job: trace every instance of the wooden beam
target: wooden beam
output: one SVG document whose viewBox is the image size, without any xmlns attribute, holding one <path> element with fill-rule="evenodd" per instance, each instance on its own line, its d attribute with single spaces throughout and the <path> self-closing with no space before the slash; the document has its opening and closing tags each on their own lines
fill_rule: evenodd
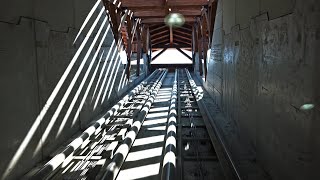
<svg viewBox="0 0 320 180">
<path fill-rule="evenodd" d="M 199 6 L 199 9 L 186 9 L 182 8 L 178 9 L 177 8 L 175 9 L 173 8 L 171 12 L 174 13 L 179 13 L 186 17 L 187 16 L 194 16 L 192 17 L 196 16 L 200 16 L 201 14 L 201 9 Z"/>
<path fill-rule="evenodd" d="M 164 18 L 162 17 L 160 18 L 146 18 L 142 19 L 142 22 L 146 24 L 159 23 L 164 23 Z M 194 18 L 192 17 L 185 17 L 185 22 L 194 22 Z"/>
<path fill-rule="evenodd" d="M 182 36 L 187 36 L 188 37 L 192 35 L 192 31 L 191 33 L 187 33 L 183 31 L 175 29 L 174 28 L 174 33 L 177 34 L 181 35 Z"/>
<path fill-rule="evenodd" d="M 174 41 L 179 43 L 180 44 L 182 43 L 189 46 L 188 47 L 192 46 L 191 45 L 191 43 L 181 40 L 177 38 L 175 38 Z"/>
<path fill-rule="evenodd" d="M 217 3 L 217 0 L 209 0 L 208 5 L 208 6 L 212 6 L 214 4 L 212 3 Z"/>
<path fill-rule="evenodd" d="M 188 48 L 188 46 L 176 44 L 174 42 L 173 46 L 170 46 L 170 43 L 161 43 L 163 44 L 159 44 L 155 46 L 152 47 L 155 48 Z"/>
<path fill-rule="evenodd" d="M 128 7 L 123 4 L 122 7 L 127 8 L 133 11 L 134 11 L 150 10 L 151 9 L 155 11 L 160 10 L 162 10 L 166 7 L 164 6 L 151 6 L 147 5 L 141 6 L 137 5 Z M 167 7 L 172 9 L 173 10 L 180 9 L 197 10 L 201 10 L 201 9 L 203 5 L 181 5 L 177 6 L 167 6 Z M 148 0 L 150 1 L 152 0 Z"/>
<path fill-rule="evenodd" d="M 157 33 L 151 35 L 151 38 L 156 38 L 161 35 L 165 34 L 169 34 L 170 33 L 169 30 L 163 30 L 165 31 L 161 31 Z"/>
<path fill-rule="evenodd" d="M 128 37 L 127 42 L 128 42 L 127 45 L 127 65 L 126 70 L 127 78 L 129 81 L 130 76 L 131 64 L 132 45 L 133 33 L 132 35 L 133 30 L 132 23 L 133 25 L 132 21 L 131 16 L 127 16 L 126 19 L 127 23 L 126 25 Z"/>
<path fill-rule="evenodd" d="M 152 44 L 152 47 L 155 45 L 166 42 L 169 43 L 170 43 L 168 39 L 164 39 L 160 41 L 156 41 L 158 42 Z"/>
<path fill-rule="evenodd" d="M 208 22 L 209 22 L 207 18 L 206 20 L 206 13 L 205 11 L 204 16 L 200 22 L 201 24 L 202 22 L 201 31 L 201 36 L 202 42 L 201 40 L 203 53 L 204 65 L 204 70 L 205 82 L 207 78 L 207 57 L 208 43 L 206 42 L 210 41 L 209 36 L 207 36 L 207 32 L 209 31 L 208 28 Z"/>
<path fill-rule="evenodd" d="M 127 62 L 125 70 L 127 79 L 129 80 L 130 78 L 131 61 L 131 43 L 128 43 L 127 48 Z"/>
<path fill-rule="evenodd" d="M 217 1 L 214 1 L 209 8 L 210 12 L 209 10 L 209 19 L 210 23 L 209 21 L 210 25 L 209 23 L 210 31 L 209 33 L 210 39 L 209 45 L 210 47 L 212 42 L 214 29 L 215 21 L 217 6 Z"/>
<path fill-rule="evenodd" d="M 192 39 L 188 37 L 177 35 L 179 34 L 174 34 L 174 38 L 175 37 L 189 41 L 193 40 Z"/>
<path fill-rule="evenodd" d="M 164 35 L 154 39 L 151 39 L 152 44 L 153 43 L 157 41 L 157 40 L 161 40 L 165 38 L 167 39 L 171 38 L 169 36 L 171 35 L 168 34 L 166 35 Z"/>
<path fill-rule="evenodd" d="M 195 42 L 196 44 L 195 39 L 195 35 L 194 28 L 192 28 L 192 47 L 191 52 L 192 50 L 192 57 L 193 67 L 194 69 L 195 61 Z"/>
<path fill-rule="evenodd" d="M 170 45 L 173 45 L 173 35 L 172 26 L 169 27 L 170 31 Z"/>
<path fill-rule="evenodd" d="M 134 11 L 134 16 L 141 18 L 146 17 L 163 16 L 161 17 L 166 16 L 166 11 L 164 9 L 158 10 L 154 11 L 156 10 L 149 9 L 151 10 L 140 10 Z"/>
<path fill-rule="evenodd" d="M 150 33 L 152 34 L 154 32 L 162 29 L 166 29 L 168 27 L 165 25 L 161 26 L 160 26 L 156 28 L 152 29 L 150 29 Z"/>
<path fill-rule="evenodd" d="M 114 4 L 108 1 L 106 1 L 105 4 L 105 6 L 107 10 L 109 13 L 111 25 L 111 29 L 112 29 L 115 40 L 117 43 L 119 40 L 119 32 L 118 27 L 120 26 L 120 22 L 117 20 L 119 19 L 118 16 L 120 16 L 119 12 Z"/>
<path fill-rule="evenodd" d="M 168 49 L 166 48 L 163 49 L 163 50 L 159 52 L 156 56 L 152 58 L 152 61 L 158 57 L 164 52 Z"/>
<path fill-rule="evenodd" d="M 188 28 L 189 27 L 186 27 L 183 26 L 175 29 L 180 30 L 184 30 L 191 33 L 192 31 L 192 27 Z M 193 22 L 194 22 L 194 21 L 193 20 Z"/>
<path fill-rule="evenodd" d="M 158 10 L 157 11 L 153 10 L 138 10 L 134 12 L 134 16 L 142 19 L 149 18 L 163 18 L 170 13 L 166 12 L 167 11 L 168 11 L 165 7 L 164 9 Z M 182 14 L 185 18 L 190 17 L 200 16 L 201 14 L 201 10 L 193 10 L 191 11 L 185 10 L 181 9 L 183 10 L 170 11 L 174 13 L 178 13 Z"/>
<path fill-rule="evenodd" d="M 194 6 L 201 6 L 208 5 L 208 0 L 168 0 L 167 2 L 168 6 L 191 6 L 189 5 Z"/>
<path fill-rule="evenodd" d="M 129 32 L 132 34 L 132 38 L 131 43 L 133 43 L 134 38 L 136 34 L 136 30 L 139 23 L 140 23 L 140 19 L 135 19 L 137 20 L 131 20 L 134 21 L 134 25 L 132 30 Z"/>
<path fill-rule="evenodd" d="M 143 26 L 142 29 L 142 38 L 141 36 L 143 44 L 143 49 L 144 53 L 147 53 L 147 28 L 149 27 Z"/>
<path fill-rule="evenodd" d="M 189 59 L 192 60 L 192 58 L 187 54 L 179 48 L 176 48 L 177 50 Z"/>
<path fill-rule="evenodd" d="M 197 29 L 197 39 L 198 39 L 197 43 L 198 47 L 199 63 L 199 71 L 201 77 L 203 74 L 202 58 L 202 44 L 200 39 L 201 37 L 201 26 L 198 22 L 197 26 L 196 31 Z"/>
<path fill-rule="evenodd" d="M 203 46 L 202 44 L 203 48 L 203 52 L 204 64 L 204 68 L 205 82 L 207 79 L 207 56 L 208 46 L 204 44 L 206 43 L 202 42 Z"/>
<path fill-rule="evenodd" d="M 122 7 L 128 7 L 130 9 L 136 7 L 148 7 L 163 6 L 164 4 L 163 0 L 121 0 L 122 4 Z"/>
<path fill-rule="evenodd" d="M 196 25 L 195 24 L 193 28 L 194 38 L 194 52 L 195 54 L 198 50 L 198 38 L 196 29 Z"/>
<path fill-rule="evenodd" d="M 137 43 L 137 66 L 136 75 L 139 76 L 140 74 L 140 67 L 141 51 L 141 31 L 140 26 L 139 24 L 136 31 Z"/>
</svg>

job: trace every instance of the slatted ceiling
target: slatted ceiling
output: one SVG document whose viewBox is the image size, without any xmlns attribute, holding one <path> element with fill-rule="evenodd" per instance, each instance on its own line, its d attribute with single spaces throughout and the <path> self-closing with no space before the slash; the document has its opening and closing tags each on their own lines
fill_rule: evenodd
<svg viewBox="0 0 320 180">
<path fill-rule="evenodd" d="M 190 36 L 193 34 L 188 32 L 188 33 L 181 31 L 177 30 L 173 30 L 173 33 L 176 34 L 183 36 Z"/>
<path fill-rule="evenodd" d="M 158 41 L 151 46 L 154 47 L 161 45 L 170 44 L 170 43 L 166 38 L 165 40 L 159 41 Z"/>
<path fill-rule="evenodd" d="M 146 17 L 162 17 L 166 16 L 166 10 L 162 9 L 158 9 L 160 10 L 143 10 L 134 12 L 134 16 L 144 19 L 142 18 Z"/>
<path fill-rule="evenodd" d="M 171 12 L 175 13 L 179 13 L 187 17 L 192 16 L 190 17 L 199 16 L 201 15 L 201 9 L 199 8 L 198 10 L 190 9 L 180 9 L 172 10 Z"/>
<path fill-rule="evenodd" d="M 185 6 L 192 5 L 192 6 L 196 5 L 205 6 L 203 5 L 208 5 L 208 0 L 167 0 L 167 5 L 170 6 Z"/>
<path fill-rule="evenodd" d="M 153 32 L 165 29 L 169 28 L 165 25 L 164 24 L 163 22 L 162 24 L 158 24 L 158 26 L 152 27 L 154 26 L 150 27 L 152 26 L 148 27 L 150 28 L 150 33 L 154 33 Z"/>
<path fill-rule="evenodd" d="M 152 0 L 116 0 L 121 2 L 121 6 L 122 10 L 128 9 L 133 12 L 133 17 L 141 19 L 141 23 L 148 27 L 149 27 L 150 38 L 151 46 L 157 45 L 165 45 L 170 43 L 170 32 L 169 27 L 164 24 L 164 18 L 170 13 L 179 13 L 183 15 L 185 19 L 185 23 L 183 27 L 178 28 L 174 28 L 172 32 L 173 42 L 178 46 L 185 47 L 189 48 L 191 43 L 192 31 L 193 26 L 196 21 L 196 17 L 204 16 L 203 8 L 209 8 L 213 7 L 207 3 L 212 3 L 217 1 L 215 0 Z M 122 29 L 121 34 L 123 39 L 127 38 L 128 34 L 122 33 Z M 208 37 L 210 31 L 202 31 L 203 34 Z M 143 41 L 145 45 L 145 37 L 142 35 Z M 205 22 L 209 25 L 212 20 L 210 18 L 210 22 Z M 128 42 L 125 40 L 125 48 Z M 202 20 L 201 24 L 202 23 L 208 20 Z M 211 9 L 207 11 L 211 13 Z M 169 12 L 169 8 L 172 10 Z M 133 41 L 136 41 L 135 37 Z M 203 27 L 207 28 L 206 25 Z M 209 14 L 204 14 L 207 16 Z"/>
<path fill-rule="evenodd" d="M 159 6 L 163 6 L 165 5 L 165 1 L 161 0 L 121 0 L 123 8 L 124 7 L 129 7 L 127 8 L 131 9 L 134 7 L 138 7 L 136 8 L 142 7 L 146 7 Z"/>
<path fill-rule="evenodd" d="M 164 14 L 166 15 L 159 17 L 161 16 L 149 16 L 141 17 L 143 23 L 147 24 L 160 23 L 158 24 L 163 23 L 164 23 L 164 20 L 167 14 Z M 185 23 L 194 23 L 195 21 L 194 17 L 197 15 L 190 14 L 192 15 L 188 14 L 179 13 L 183 15 L 185 19 Z"/>
<path fill-rule="evenodd" d="M 159 18 L 155 18 L 151 17 L 150 18 L 146 18 L 142 19 L 142 23 L 148 24 L 157 23 L 163 23 L 164 21 L 164 17 Z M 194 17 L 185 17 L 185 22 L 192 22 L 196 21 L 194 19 Z"/>
<path fill-rule="evenodd" d="M 160 32 L 150 34 L 150 38 L 153 39 L 163 35 L 171 33 L 168 31 L 170 30 L 165 30 L 161 31 L 158 31 Z"/>
<path fill-rule="evenodd" d="M 179 38 L 181 37 L 174 36 L 173 38 L 173 42 L 174 41 L 182 42 L 186 44 L 191 44 L 191 41 L 185 39 Z"/>
<path fill-rule="evenodd" d="M 138 17 L 142 19 L 142 20 L 146 20 L 150 18 L 163 18 L 169 13 L 164 12 L 160 12 L 163 10 L 159 11 L 139 11 L 135 13 L 134 14 L 135 17 Z M 186 11 L 182 10 L 178 11 L 179 10 L 175 11 L 170 11 L 173 13 L 178 13 L 182 14 L 185 18 L 191 17 L 189 18 L 193 18 L 196 16 L 200 16 L 201 15 L 201 11 Z M 192 22 L 194 22 L 194 18 L 193 20 Z"/>
<path fill-rule="evenodd" d="M 151 40 L 153 43 L 153 39 L 157 39 L 157 38 L 165 36 L 165 37 L 170 33 L 166 31 L 164 31 L 164 32 L 155 36 L 151 36 Z"/>
<path fill-rule="evenodd" d="M 173 38 L 176 38 L 187 42 L 191 42 L 191 39 L 184 36 L 180 36 L 175 34 L 174 33 Z"/>
<path fill-rule="evenodd" d="M 153 43 L 159 40 L 164 40 L 165 38 L 165 40 L 170 37 L 169 34 L 168 35 L 164 35 L 157 38 L 155 38 L 151 39 L 152 44 Z"/>
<path fill-rule="evenodd" d="M 191 43 L 187 43 L 179 40 L 175 40 L 175 43 L 177 43 L 177 45 L 182 45 L 187 47 L 191 47 Z"/>
<path fill-rule="evenodd" d="M 153 43 L 153 47 L 154 46 L 161 44 L 169 44 L 169 40 L 167 39 L 162 39 L 164 40 L 155 41 L 157 42 Z"/>
</svg>

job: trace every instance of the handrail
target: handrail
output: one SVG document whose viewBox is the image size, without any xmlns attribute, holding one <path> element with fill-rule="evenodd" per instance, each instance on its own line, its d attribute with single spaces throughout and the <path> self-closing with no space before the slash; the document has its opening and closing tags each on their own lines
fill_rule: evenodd
<svg viewBox="0 0 320 180">
<path fill-rule="evenodd" d="M 159 73 L 159 70 L 156 70 L 147 78 L 132 90 L 108 111 L 107 112 L 104 116 L 99 119 L 91 124 L 79 137 L 75 139 L 64 148 L 61 153 L 60 153 L 56 155 L 49 161 L 38 171 L 29 179 L 44 179 L 49 177 L 66 159 L 68 157 L 74 153 L 74 152 L 80 148 L 83 143 L 84 142 L 89 140 L 90 142 L 90 136 L 94 134 L 98 134 L 103 128 L 105 124 L 106 126 L 110 121 L 110 117 L 111 117 L 128 101 L 135 95 L 143 89 L 144 85 L 145 84 L 154 76 Z"/>
<path fill-rule="evenodd" d="M 144 105 L 136 118 L 134 118 L 134 122 L 131 128 L 131 129 L 126 135 L 124 139 L 122 144 L 119 146 L 112 159 L 106 168 L 101 171 L 105 171 L 102 177 L 103 180 L 114 180 L 118 174 L 123 163 L 124 163 L 126 156 L 127 156 L 132 145 L 135 140 L 138 133 L 144 121 L 144 120 L 150 109 L 152 104 L 154 101 L 165 77 L 167 73 L 166 69 L 158 79 L 156 83 L 154 83 L 150 91 L 150 95 L 148 99 Z"/>
<path fill-rule="evenodd" d="M 161 180 L 171 180 L 175 179 L 176 158 L 176 128 L 177 122 L 176 118 L 177 114 L 176 106 L 177 102 L 177 75 L 178 71 L 176 68 L 175 72 L 175 76 L 173 85 L 171 98 L 169 111 L 166 137 L 165 146 L 165 154 L 163 160 L 162 172 L 161 176 Z"/>
</svg>

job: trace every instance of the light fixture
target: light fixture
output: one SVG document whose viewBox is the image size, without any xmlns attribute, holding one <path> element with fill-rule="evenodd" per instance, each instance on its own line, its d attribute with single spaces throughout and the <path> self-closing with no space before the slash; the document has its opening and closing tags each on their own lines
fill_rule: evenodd
<svg viewBox="0 0 320 180">
<path fill-rule="evenodd" d="M 300 110 L 310 110 L 314 108 L 314 104 L 308 103 L 307 104 L 303 104 L 300 108 Z"/>
<path fill-rule="evenodd" d="M 171 13 L 169 14 L 165 17 L 164 22 L 169 26 L 174 28 L 175 27 L 180 27 L 185 23 L 185 19 L 183 15 L 179 13 Z"/>
</svg>

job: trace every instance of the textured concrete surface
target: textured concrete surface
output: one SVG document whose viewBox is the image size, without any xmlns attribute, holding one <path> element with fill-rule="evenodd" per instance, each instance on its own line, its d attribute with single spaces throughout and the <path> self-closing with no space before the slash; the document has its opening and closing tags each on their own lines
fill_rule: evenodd
<svg viewBox="0 0 320 180">
<path fill-rule="evenodd" d="M 0 13 L 0 44 L 1 74 L 0 79 L 1 87 L 0 91 L 2 123 L 0 127 L 0 141 L 4 143 L 0 148 L 0 179 L 15 179 L 19 178 L 39 162 L 47 160 L 58 147 L 79 131 L 85 129 L 89 123 L 103 113 L 130 89 L 145 77 L 143 71 L 140 77 L 136 77 L 133 68 L 129 82 L 123 73 L 124 67 L 118 55 L 118 49 L 112 44 L 113 38 L 111 30 L 107 31 L 108 20 L 102 28 L 101 32 L 90 53 L 86 56 L 90 46 L 93 42 L 106 16 L 105 11 L 102 15 L 84 47 L 81 51 L 73 66 L 70 66 L 72 60 L 99 13 L 102 6 L 100 3 L 75 43 L 73 43 L 82 24 L 96 1 L 90 0 L 88 1 L 62 1 L 52 2 L 46 1 L 24 2 L 10 1 L 2 2 Z M 66 77 L 62 84 L 58 85 L 62 78 Z M 102 43 L 102 37 L 106 33 L 105 39 Z"/>
<path fill-rule="evenodd" d="M 226 34 L 231 33 L 231 30 L 234 25 L 240 25 L 240 28 L 243 29 L 249 27 L 250 23 L 250 19 L 264 13 L 268 13 L 270 19 L 274 19 L 288 14 L 292 13 L 295 5 L 295 1 L 289 0 L 267 0 L 269 1 L 263 0 L 219 0 L 217 12 L 223 11 L 224 16 L 223 17 L 223 27 Z"/>
<path fill-rule="evenodd" d="M 319 162 L 319 122 L 320 118 L 319 103 L 319 58 L 320 6 L 318 1 L 311 0 L 305 1 L 282 1 L 278 4 L 274 1 L 260 1 L 259 10 L 251 10 L 241 16 L 236 15 L 252 7 L 249 0 L 241 1 L 246 3 L 239 7 L 239 3 L 231 4 L 235 1 L 219 0 L 213 41 L 211 50 L 213 55 L 209 61 L 208 70 L 208 79 L 203 85 L 214 100 L 221 113 L 215 120 L 226 140 L 239 166 L 246 170 L 244 162 L 251 162 L 255 163 L 265 171 L 266 178 L 275 179 L 319 179 L 316 162 Z M 314 109 L 307 111 L 298 109 L 305 103 L 316 104 Z M 247 28 L 237 21 L 237 19 L 249 22 Z M 260 15 L 255 12 L 268 12 Z M 237 16 L 235 21 L 231 16 Z M 235 9 L 236 13 L 230 12 Z"/>
</svg>

